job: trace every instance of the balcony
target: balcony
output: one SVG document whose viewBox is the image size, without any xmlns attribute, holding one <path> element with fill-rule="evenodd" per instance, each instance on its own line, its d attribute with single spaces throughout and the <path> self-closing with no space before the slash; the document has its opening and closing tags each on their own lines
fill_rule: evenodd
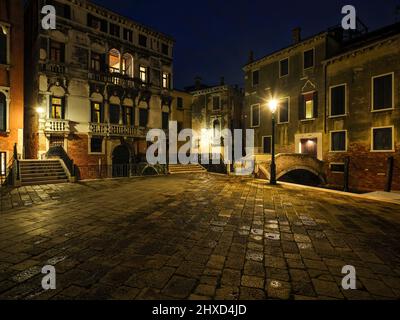
<svg viewBox="0 0 400 320">
<path fill-rule="evenodd" d="M 89 123 L 89 131 L 92 135 L 105 136 L 128 137 L 134 137 L 145 138 L 147 133 L 147 129 L 130 126 L 114 124 L 100 123 Z"/>
<path fill-rule="evenodd" d="M 48 72 L 58 74 L 65 74 L 67 71 L 66 67 L 64 64 L 60 63 L 53 63 L 49 62 L 51 63 L 40 63 L 39 66 L 39 70 L 42 72 Z"/>
<path fill-rule="evenodd" d="M 51 133 L 60 134 L 64 134 L 66 135 L 70 133 L 70 125 L 69 120 L 59 119 L 47 119 L 45 123 L 45 131 L 46 135 L 53 134 Z"/>
<path fill-rule="evenodd" d="M 88 80 L 96 81 L 106 83 L 112 83 L 112 84 L 127 88 L 132 88 L 139 87 L 142 83 L 141 79 L 136 78 L 132 78 L 126 75 L 119 73 L 115 72 L 111 72 L 106 74 L 105 73 L 93 72 L 89 72 L 88 75 Z"/>
</svg>

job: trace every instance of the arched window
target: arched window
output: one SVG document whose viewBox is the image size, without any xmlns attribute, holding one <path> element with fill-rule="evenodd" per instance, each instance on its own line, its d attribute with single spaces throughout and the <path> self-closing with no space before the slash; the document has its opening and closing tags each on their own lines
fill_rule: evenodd
<svg viewBox="0 0 400 320">
<path fill-rule="evenodd" d="M 132 78 L 134 77 L 134 62 L 133 57 L 131 54 L 127 53 L 123 55 L 122 64 L 123 73 L 126 75 L 127 75 Z"/>
<path fill-rule="evenodd" d="M 121 57 L 120 52 L 116 49 L 111 49 L 109 53 L 109 69 L 111 73 L 120 73 L 120 71 L 121 61 L 120 63 Z"/>
<path fill-rule="evenodd" d="M 7 129 L 7 124 L 6 117 L 7 108 L 6 95 L 5 97 L 4 93 L 0 92 L 0 132 L 5 132 Z"/>
</svg>

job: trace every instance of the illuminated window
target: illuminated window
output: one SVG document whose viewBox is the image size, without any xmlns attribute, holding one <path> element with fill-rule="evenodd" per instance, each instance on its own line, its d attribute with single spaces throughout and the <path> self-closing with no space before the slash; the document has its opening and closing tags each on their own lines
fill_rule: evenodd
<svg viewBox="0 0 400 320">
<path fill-rule="evenodd" d="M 118 50 L 114 49 L 112 49 L 109 53 L 109 68 L 111 73 L 119 73 L 120 71 L 120 53 Z"/>
<path fill-rule="evenodd" d="M 147 68 L 143 66 L 140 66 L 140 80 L 145 83 L 146 83 L 148 78 L 147 73 Z"/>
<path fill-rule="evenodd" d="M 169 89 L 170 87 L 170 74 L 165 72 L 163 72 L 162 77 L 162 87 L 165 89 Z"/>
<path fill-rule="evenodd" d="M 132 55 L 127 53 L 128 54 L 124 54 L 122 61 L 122 65 L 123 71 L 124 74 L 130 77 L 133 77 L 134 75 L 134 66 L 133 57 Z"/>
<path fill-rule="evenodd" d="M 305 119 L 312 119 L 313 117 L 313 100 L 308 100 L 304 103 L 306 103 L 305 112 Z"/>
<path fill-rule="evenodd" d="M 299 115 L 299 119 L 301 120 L 305 120 L 314 119 L 318 117 L 318 96 L 317 91 L 313 93 L 305 94 L 300 96 Z"/>
<path fill-rule="evenodd" d="M 95 102 L 93 103 L 92 104 L 91 122 L 93 123 L 102 123 L 103 121 L 103 113 L 102 106 L 100 103 Z"/>
<path fill-rule="evenodd" d="M 6 165 L 7 167 L 6 153 L 4 152 L 0 152 L 0 176 L 5 176 L 6 174 Z"/>
<path fill-rule="evenodd" d="M 52 97 L 51 100 L 51 106 L 50 115 L 52 119 L 64 119 L 64 98 Z"/>
</svg>

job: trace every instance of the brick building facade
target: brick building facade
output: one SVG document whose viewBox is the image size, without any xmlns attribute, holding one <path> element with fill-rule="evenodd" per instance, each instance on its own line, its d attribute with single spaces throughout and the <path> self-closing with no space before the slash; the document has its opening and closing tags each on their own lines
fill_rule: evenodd
<svg viewBox="0 0 400 320">
<path fill-rule="evenodd" d="M 361 30 L 350 38 L 345 36 L 343 29 L 334 28 L 306 39 L 301 39 L 299 28 L 293 31 L 293 45 L 255 61 L 251 61 L 244 67 L 245 75 L 245 109 L 246 127 L 255 129 L 255 149 L 256 159 L 263 159 L 271 153 L 272 115 L 267 106 L 268 102 L 273 99 L 278 101 L 276 136 L 276 152 L 283 154 L 310 154 L 323 162 L 323 173 L 326 183 L 333 187 L 342 187 L 344 182 L 344 164 L 346 159 L 350 159 L 349 174 L 349 182 L 350 188 L 358 191 L 384 189 L 387 181 L 388 158 L 394 157 L 393 189 L 400 190 L 399 171 L 399 118 L 399 102 L 400 54 L 398 50 L 400 37 L 399 23 L 373 32 Z"/>
<path fill-rule="evenodd" d="M 13 157 L 13 153 L 14 145 L 17 144 L 17 149 L 18 157 L 23 157 L 23 127 L 24 129 L 23 117 L 24 67 L 24 58 L 23 35 L 24 26 L 22 13 L 24 8 L 21 0 L 0 0 L 0 176 L 4 177 L 7 173 L 8 166 Z"/>
</svg>

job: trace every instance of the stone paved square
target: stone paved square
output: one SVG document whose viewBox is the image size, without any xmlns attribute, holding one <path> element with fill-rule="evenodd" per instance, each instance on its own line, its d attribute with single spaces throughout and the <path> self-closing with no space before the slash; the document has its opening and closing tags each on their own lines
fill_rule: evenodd
<svg viewBox="0 0 400 320">
<path fill-rule="evenodd" d="M 26 187 L 2 194 L 0 220 L 0 299 L 227 299 L 400 299 L 400 206 L 281 184 L 273 188 L 263 182 L 252 179 L 205 174 L 198 174 L 83 182 L 75 184 Z M 41 284 L 42 266 L 55 265 L 57 275 L 56 290 L 43 291 Z M 342 277 L 341 270 L 344 265 L 353 265 L 357 272 L 357 290 L 344 290 L 341 285 Z"/>
</svg>

